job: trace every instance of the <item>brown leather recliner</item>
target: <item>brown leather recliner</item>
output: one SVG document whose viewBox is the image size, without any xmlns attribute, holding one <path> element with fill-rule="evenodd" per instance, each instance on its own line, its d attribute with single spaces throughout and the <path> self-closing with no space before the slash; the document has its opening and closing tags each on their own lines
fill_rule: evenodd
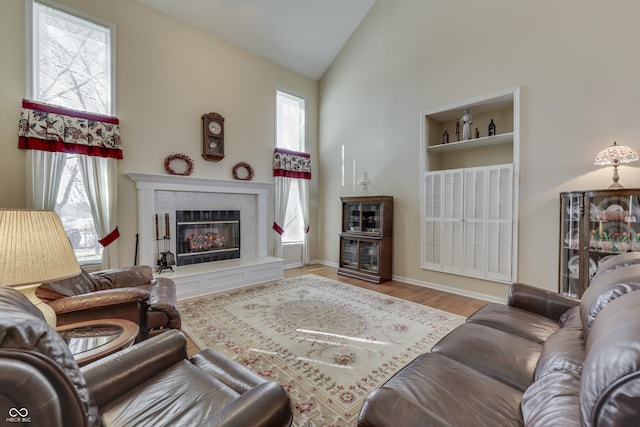
<svg viewBox="0 0 640 427">
<path fill-rule="evenodd" d="M 282 387 L 276 383 L 268 381 L 233 361 L 210 350 L 205 350 L 188 359 L 185 338 L 179 331 L 173 330 L 127 348 L 83 367 L 79 368 L 63 338 L 45 322 L 41 312 L 22 294 L 5 286 L 0 286 L 0 412 L 10 423 L 56 427 L 111 426 L 246 426 L 265 427 L 290 426 L 293 417 L 290 399 Z"/>
<path fill-rule="evenodd" d="M 175 283 L 167 278 L 154 278 L 151 266 L 133 266 L 88 273 L 84 269 L 80 275 L 64 280 L 43 283 L 35 292 L 38 297 L 53 308 L 57 316 L 57 325 L 62 326 L 70 323 L 109 318 L 118 318 L 132 321 L 140 326 L 140 333 L 138 341 L 151 337 L 170 329 L 180 329 L 181 321 L 177 304 Z"/>
</svg>

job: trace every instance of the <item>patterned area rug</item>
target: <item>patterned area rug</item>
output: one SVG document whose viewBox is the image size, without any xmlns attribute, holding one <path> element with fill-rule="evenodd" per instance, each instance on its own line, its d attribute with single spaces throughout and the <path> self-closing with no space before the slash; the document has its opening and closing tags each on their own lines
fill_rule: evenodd
<svg viewBox="0 0 640 427">
<path fill-rule="evenodd" d="M 464 321 L 463 317 L 314 275 L 297 277 L 179 302 L 184 330 L 199 348 L 211 348 L 226 355 L 268 379 L 280 383 L 290 395 L 294 406 L 294 426 L 355 426 L 358 413 L 368 392 L 380 385 L 421 353 L 428 352 L 435 342 Z"/>
</svg>

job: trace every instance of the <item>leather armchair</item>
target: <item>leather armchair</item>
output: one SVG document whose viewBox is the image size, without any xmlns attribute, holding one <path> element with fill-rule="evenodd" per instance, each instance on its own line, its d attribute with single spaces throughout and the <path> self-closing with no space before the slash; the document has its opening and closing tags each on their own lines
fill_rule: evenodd
<svg viewBox="0 0 640 427">
<path fill-rule="evenodd" d="M 38 297 L 53 308 L 56 313 L 58 326 L 84 321 L 111 318 L 118 318 L 132 321 L 140 326 L 140 334 L 138 341 L 154 336 L 169 329 L 179 329 L 182 325 L 177 305 L 175 283 L 167 278 L 154 278 L 152 270 L 149 266 L 133 266 L 88 273 L 84 269 L 80 275 L 64 280 L 44 283 L 35 291 Z"/>
<path fill-rule="evenodd" d="M 276 383 L 268 381 L 240 365 L 211 350 L 205 350 L 188 359 L 185 338 L 179 331 L 173 330 L 127 348 L 83 367 L 79 368 L 64 340 L 45 322 L 41 313 L 25 296 L 11 288 L 0 285 L 0 363 L 0 412 L 6 416 L 27 419 L 25 423 L 55 427 L 76 426 L 225 426 L 290 426 L 293 418 L 290 399 L 282 387 Z"/>
</svg>

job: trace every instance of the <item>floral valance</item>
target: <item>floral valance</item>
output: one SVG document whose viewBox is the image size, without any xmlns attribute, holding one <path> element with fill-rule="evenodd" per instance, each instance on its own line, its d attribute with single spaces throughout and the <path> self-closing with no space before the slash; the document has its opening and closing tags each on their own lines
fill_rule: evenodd
<svg viewBox="0 0 640 427">
<path fill-rule="evenodd" d="M 293 151 L 280 148 L 276 148 L 274 151 L 273 166 L 273 172 L 274 176 L 303 179 L 311 179 L 311 165 L 310 154 L 306 153 Z"/>
<path fill-rule="evenodd" d="M 54 152 L 63 152 L 122 159 L 122 153 L 118 118 L 83 112 L 31 101 L 23 100 L 18 132 L 20 149 L 31 149 Z"/>
</svg>

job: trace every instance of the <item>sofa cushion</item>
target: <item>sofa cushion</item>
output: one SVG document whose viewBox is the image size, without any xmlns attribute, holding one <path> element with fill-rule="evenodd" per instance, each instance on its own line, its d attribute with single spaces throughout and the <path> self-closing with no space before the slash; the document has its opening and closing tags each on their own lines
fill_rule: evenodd
<svg viewBox="0 0 640 427">
<path fill-rule="evenodd" d="M 549 374 L 533 383 L 523 394 L 521 406 L 524 423 L 527 427 L 546 427 L 550 426 L 575 427 L 581 426 L 580 417 L 580 400 L 579 396 L 580 388 L 580 377 L 573 373 L 556 371 Z"/>
<path fill-rule="evenodd" d="M 137 287 L 141 286 L 147 288 L 153 279 L 153 272 L 150 266 L 144 265 L 139 266 L 135 266 L 116 268 L 91 273 L 91 277 L 98 286 L 98 290 L 131 287 Z"/>
<path fill-rule="evenodd" d="M 238 398 L 239 394 L 210 375 L 202 375 L 202 371 L 186 360 L 183 360 L 127 393 L 102 408 L 102 419 L 105 426 L 152 425 L 204 425 L 226 406 Z"/>
<path fill-rule="evenodd" d="M 393 425 L 407 425 L 405 415 L 418 414 L 433 414 L 436 419 L 445 421 L 446 425 L 483 427 L 508 426 L 522 426 L 522 419 L 520 409 L 521 392 L 501 382 L 488 377 L 441 354 L 428 353 L 420 356 L 396 374 L 381 387 L 382 393 L 373 394 L 368 397 L 359 418 L 359 425 L 384 425 L 369 417 L 380 416 L 372 408 L 381 407 L 385 408 L 385 419 L 394 420 Z M 403 396 L 402 400 L 388 400 L 384 391 L 390 389 L 397 390 Z M 433 425 L 423 419 L 419 425 Z M 442 422 L 432 424 L 442 425 Z"/>
<path fill-rule="evenodd" d="M 442 354 L 458 362 L 521 391 L 525 391 L 533 381 L 535 368 L 542 346 L 539 344 L 518 336 L 480 324 L 466 323 L 453 330 L 432 348 L 432 352 Z"/>
<path fill-rule="evenodd" d="M 623 268 L 610 270 L 591 281 L 591 283 L 582 296 L 580 303 L 583 332 L 586 338 L 590 331 L 592 324 L 600 312 L 610 303 L 621 296 L 640 289 L 640 265 L 631 265 Z"/>
<path fill-rule="evenodd" d="M 581 402 L 582 419 L 585 426 L 640 426 L 640 339 L 640 292 L 633 292 L 622 296 L 611 302 L 603 309 L 593 323 L 586 344 L 587 355 L 584 363 L 580 398 Z"/>
<path fill-rule="evenodd" d="M 540 315 L 521 309 L 502 304 L 490 303 L 480 309 L 467 319 L 467 322 L 481 324 L 510 333 L 541 344 L 554 332 L 559 328 L 558 322 Z"/>
<path fill-rule="evenodd" d="M 581 325 L 581 319 L 579 315 L 579 306 L 567 311 L 561 319 L 562 327 L 550 336 L 544 344 L 535 369 L 535 377 L 536 381 L 551 373 L 558 372 L 569 373 L 579 378 L 582 372 L 582 367 L 585 357 L 585 345 Z"/>
<path fill-rule="evenodd" d="M 82 269 L 80 274 L 71 278 L 50 282 L 43 283 L 36 289 L 36 295 L 43 301 L 53 301 L 61 298 L 79 295 L 81 295 L 99 290 L 98 285 L 89 273 Z"/>
</svg>

